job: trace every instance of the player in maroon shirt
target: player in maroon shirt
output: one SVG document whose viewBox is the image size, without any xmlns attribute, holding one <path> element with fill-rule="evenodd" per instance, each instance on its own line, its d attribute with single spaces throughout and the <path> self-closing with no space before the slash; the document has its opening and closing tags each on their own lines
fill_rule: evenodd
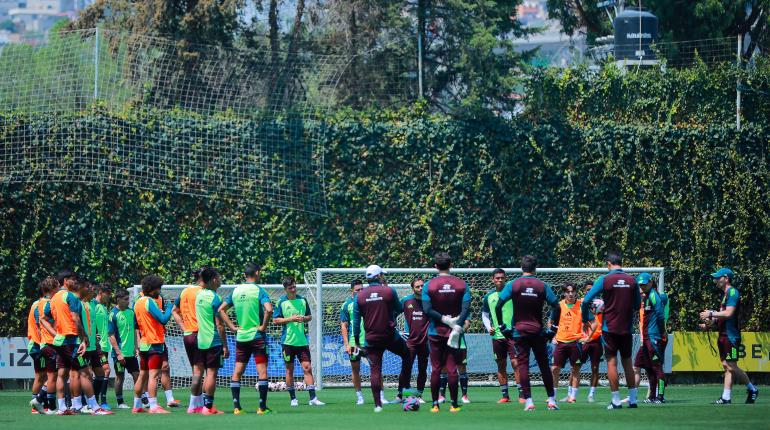
<svg viewBox="0 0 770 430">
<path fill-rule="evenodd" d="M 435 255 L 435 268 L 439 271 L 438 275 L 427 282 L 422 288 L 422 303 L 424 312 L 430 319 L 428 331 L 430 344 L 431 376 L 431 390 L 433 405 L 431 412 L 439 412 L 439 387 L 442 367 L 446 369 L 451 401 L 450 412 L 459 412 L 460 408 L 457 402 L 458 386 L 458 377 L 457 366 L 462 360 L 459 343 L 465 321 L 467 317 L 471 300 L 470 291 L 465 281 L 449 273 L 452 263 L 451 257 L 445 252 L 440 252 Z"/>
<path fill-rule="evenodd" d="M 405 332 L 408 333 L 407 346 L 410 352 L 408 367 L 411 369 L 415 359 L 417 359 L 418 365 L 417 388 L 417 393 L 420 403 L 424 403 L 422 396 L 425 386 L 427 378 L 427 368 L 429 355 L 428 338 L 428 317 L 424 314 L 422 306 L 422 291 L 424 282 L 421 278 L 417 277 L 411 281 L 412 294 L 402 299 L 402 304 L 405 320 Z"/>
<path fill-rule="evenodd" d="M 364 323 L 366 354 L 370 364 L 371 387 L 375 405 L 375 412 L 382 412 L 382 403 L 380 393 L 382 389 L 382 359 L 385 349 L 401 357 L 402 363 L 399 379 L 398 396 L 403 399 L 403 390 L 409 387 L 411 376 L 411 366 L 407 366 L 410 354 L 406 344 L 397 331 L 395 322 L 396 316 L 403 311 L 397 292 L 386 284 L 382 267 L 375 265 L 370 265 L 366 270 L 367 287 L 360 291 L 356 297 L 353 313 L 354 346 L 359 347 L 363 346 L 357 344 L 360 333 L 362 318 Z"/>
</svg>

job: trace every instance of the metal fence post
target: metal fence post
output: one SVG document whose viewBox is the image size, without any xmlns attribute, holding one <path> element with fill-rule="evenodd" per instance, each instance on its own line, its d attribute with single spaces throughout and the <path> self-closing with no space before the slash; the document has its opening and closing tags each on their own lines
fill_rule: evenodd
<svg viewBox="0 0 770 430">
<path fill-rule="evenodd" d="M 316 330 L 316 337 L 315 341 L 316 347 L 316 355 L 315 360 L 316 376 L 315 381 L 318 389 L 323 389 L 323 364 L 322 360 L 323 356 L 322 352 L 323 344 L 323 301 L 322 296 L 323 278 L 323 271 L 320 269 L 316 269 L 316 308 L 315 312 Z"/>
</svg>

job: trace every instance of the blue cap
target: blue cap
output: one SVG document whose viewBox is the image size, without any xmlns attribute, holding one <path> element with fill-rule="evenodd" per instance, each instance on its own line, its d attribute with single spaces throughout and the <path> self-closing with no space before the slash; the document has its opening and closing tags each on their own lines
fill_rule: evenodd
<svg viewBox="0 0 770 430">
<path fill-rule="evenodd" d="M 636 279 L 638 285 L 645 285 L 652 281 L 652 275 L 646 272 L 643 273 L 639 274 Z"/>
<path fill-rule="evenodd" d="M 726 276 L 731 280 L 733 279 L 734 275 L 733 271 L 730 269 L 725 267 L 721 267 L 717 272 L 711 273 L 712 278 L 716 279 L 721 277 Z"/>
</svg>

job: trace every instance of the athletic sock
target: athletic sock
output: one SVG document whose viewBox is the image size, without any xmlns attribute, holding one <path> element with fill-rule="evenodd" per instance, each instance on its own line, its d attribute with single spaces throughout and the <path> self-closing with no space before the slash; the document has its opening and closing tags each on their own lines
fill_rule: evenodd
<svg viewBox="0 0 770 430">
<path fill-rule="evenodd" d="M 58 409 L 60 411 L 64 411 L 67 409 L 66 402 L 65 398 L 59 398 L 57 399 Z"/>
<path fill-rule="evenodd" d="M 440 376 L 440 396 L 442 397 L 446 397 L 446 389 L 448 381 L 448 377 L 446 373 L 441 373 Z"/>
<path fill-rule="evenodd" d="M 657 394 L 659 398 L 663 398 L 665 393 L 665 381 L 663 381 L 662 379 L 658 381 L 658 387 Z"/>
<path fill-rule="evenodd" d="M 310 401 L 316 398 L 316 393 L 315 386 L 313 385 L 308 385 L 307 387 L 309 394 Z"/>
<path fill-rule="evenodd" d="M 72 399 L 72 408 L 78 410 L 82 409 L 82 400 L 80 396 L 78 396 L 73 398 Z"/>
<path fill-rule="evenodd" d="M 147 392 L 145 392 L 141 394 L 141 403 L 146 406 L 147 405 L 149 404 L 149 396 Z"/>
<path fill-rule="evenodd" d="M 731 389 L 725 389 L 723 390 L 722 399 L 727 400 L 731 400 Z"/>
<path fill-rule="evenodd" d="M 158 407 L 157 398 L 158 397 L 150 397 L 149 399 L 148 397 L 149 403 L 149 405 L 151 410 L 156 408 Z"/>
<path fill-rule="evenodd" d="M 596 387 L 593 387 L 593 386 L 589 388 L 589 396 L 593 396 L 595 395 Z"/>
<path fill-rule="evenodd" d="M 613 404 L 618 405 L 620 404 L 620 396 L 619 391 L 612 391 L 611 394 L 611 400 Z"/>
<path fill-rule="evenodd" d="M 296 391 L 294 387 L 290 388 L 287 389 L 289 390 L 287 390 L 290 396 L 291 400 L 295 400 L 296 398 Z"/>
<path fill-rule="evenodd" d="M 167 404 L 168 403 L 174 402 L 173 390 L 169 389 L 171 390 L 165 390 L 164 393 L 166 400 Z"/>
<path fill-rule="evenodd" d="M 93 410 L 96 410 L 100 408 L 100 406 L 97 401 L 95 394 L 94 396 L 88 397 L 87 399 L 87 403 L 89 407 Z"/>
<path fill-rule="evenodd" d="M 212 409 L 213 408 L 214 400 L 214 396 L 210 396 L 204 393 L 203 396 L 204 407 L 208 409 Z"/>
<path fill-rule="evenodd" d="M 143 407 L 143 402 L 141 397 L 137 398 L 138 397 L 134 397 L 133 404 L 133 408 L 135 409 L 139 409 Z"/>
<path fill-rule="evenodd" d="M 533 402 L 531 398 L 527 398 L 525 401 L 525 407 L 528 407 L 533 406 Z"/>
<path fill-rule="evenodd" d="M 36 395 L 33 392 L 33 398 L 36 398 L 38 402 L 44 405 L 46 404 L 47 392 L 47 388 L 44 384 Z"/>
<path fill-rule="evenodd" d="M 467 373 L 463 372 L 465 373 L 460 373 L 459 377 L 459 381 L 462 393 L 463 396 L 467 396 L 468 388 L 468 377 Z"/>
<path fill-rule="evenodd" d="M 50 410 L 54 411 L 53 410 L 57 409 L 57 405 L 56 398 L 55 394 L 51 393 L 48 393 L 45 400 L 46 400 L 46 407 Z"/>
<path fill-rule="evenodd" d="M 746 385 L 747 389 L 750 391 L 755 391 L 756 389 L 756 387 L 750 382 L 749 381 Z"/>
<path fill-rule="evenodd" d="M 235 381 L 231 381 L 230 386 L 232 395 L 233 403 L 235 409 L 243 409 L 241 408 L 240 399 L 240 383 Z"/>
<path fill-rule="evenodd" d="M 102 385 L 101 388 L 100 403 L 105 404 L 107 403 L 107 393 L 109 386 L 109 378 L 107 377 L 103 377 Z"/>
<path fill-rule="evenodd" d="M 636 404 L 637 402 L 637 388 L 632 388 L 628 390 L 629 394 L 629 403 L 632 404 Z"/>
<path fill-rule="evenodd" d="M 572 393 L 571 397 L 573 398 L 577 398 L 578 392 L 578 388 L 571 387 L 572 389 Z"/>
<path fill-rule="evenodd" d="M 556 400 L 555 397 L 551 396 L 552 397 L 548 397 L 547 402 L 549 403 L 556 404 Z"/>
<path fill-rule="evenodd" d="M 265 410 L 267 409 L 266 402 L 267 404 L 268 388 L 268 379 L 258 380 L 258 386 L 260 401 L 260 409 Z"/>
<path fill-rule="evenodd" d="M 194 409 L 196 406 L 197 408 L 196 400 L 196 396 L 191 394 L 189 400 L 189 409 Z"/>
<path fill-rule="evenodd" d="M 203 396 L 202 394 L 198 394 L 200 395 L 195 396 L 195 406 L 198 407 L 204 407 Z"/>
<path fill-rule="evenodd" d="M 116 400 L 118 405 L 123 404 L 125 403 L 123 395 L 116 395 Z"/>
<path fill-rule="evenodd" d="M 500 388 L 502 395 L 502 397 L 507 398 L 509 398 L 509 386 L 506 384 L 502 385 L 501 383 Z"/>
</svg>

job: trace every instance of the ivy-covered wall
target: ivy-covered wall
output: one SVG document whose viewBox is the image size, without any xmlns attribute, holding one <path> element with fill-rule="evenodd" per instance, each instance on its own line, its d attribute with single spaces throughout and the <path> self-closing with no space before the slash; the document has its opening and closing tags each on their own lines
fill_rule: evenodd
<svg viewBox="0 0 770 430">
<path fill-rule="evenodd" d="M 767 286 L 770 281 L 770 128 L 751 124 L 739 132 L 730 126 L 662 125 L 653 127 L 601 122 L 567 125 L 562 121 L 505 120 L 489 117 L 462 119 L 428 113 L 419 105 L 398 111 L 339 114 L 324 132 L 328 209 L 327 217 L 260 206 L 257 201 L 203 198 L 130 189 L 59 183 L 2 185 L 0 193 L 0 335 L 19 334 L 38 279 L 68 265 L 92 278 L 128 285 L 137 282 L 143 274 L 154 272 L 175 283 L 185 282 L 189 268 L 211 263 L 222 269 L 226 281 L 235 282 L 245 260 L 264 262 L 266 281 L 276 282 L 285 274 L 297 275 L 317 267 L 360 267 L 373 262 L 386 266 L 430 266 L 433 251 L 447 249 L 462 267 L 516 266 L 522 253 L 536 254 L 544 266 L 598 266 L 607 248 L 621 248 L 628 265 L 666 266 L 666 286 L 672 300 L 672 323 L 676 329 L 694 329 L 697 310 L 718 305 L 719 294 L 706 275 L 722 264 L 734 268 L 744 301 L 744 321 L 749 329 L 770 329 L 770 303 Z M 32 134 L 47 118 L 0 115 L 0 148 L 10 144 L 8 136 L 21 132 Z M 142 124 L 151 123 L 164 112 L 136 113 L 131 139 L 142 140 Z M 83 114 L 57 118 L 63 136 L 69 128 L 84 127 Z M 80 143 L 98 146 L 97 136 Z"/>
</svg>

